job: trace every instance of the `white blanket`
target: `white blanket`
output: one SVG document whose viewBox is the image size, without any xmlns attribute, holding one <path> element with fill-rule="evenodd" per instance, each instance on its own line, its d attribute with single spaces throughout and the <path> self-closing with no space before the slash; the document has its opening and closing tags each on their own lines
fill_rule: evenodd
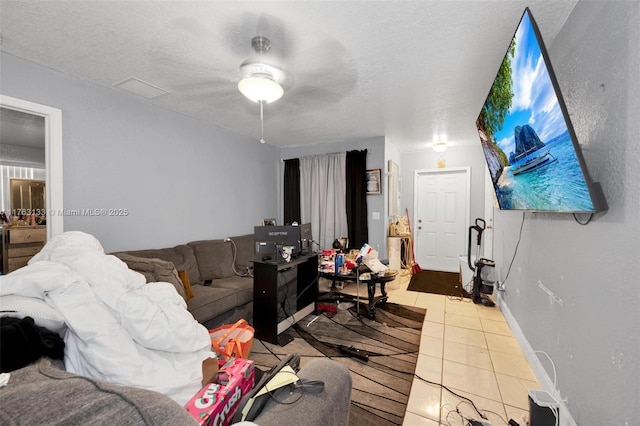
<svg viewBox="0 0 640 426">
<path fill-rule="evenodd" d="M 11 294 L 39 298 L 57 310 L 64 318 L 68 329 L 65 338 L 65 365 L 67 370 L 77 374 L 124 385 L 149 389 L 168 395 L 183 406 L 201 387 L 203 359 L 216 356 L 211 350 L 211 343 L 207 329 L 196 321 L 186 308 L 186 303 L 170 283 L 145 283 L 145 277 L 131 270 L 115 256 L 105 255 L 102 246 L 93 236 L 80 232 L 68 232 L 51 239 L 27 266 L 0 278 L 0 290 L 3 295 Z"/>
</svg>

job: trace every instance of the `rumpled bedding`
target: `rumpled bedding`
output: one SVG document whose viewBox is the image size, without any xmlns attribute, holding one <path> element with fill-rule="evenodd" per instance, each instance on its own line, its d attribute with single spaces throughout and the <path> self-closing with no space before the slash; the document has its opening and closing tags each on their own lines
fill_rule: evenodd
<svg viewBox="0 0 640 426">
<path fill-rule="evenodd" d="M 42 299 L 64 317 L 67 328 L 65 336 L 65 368 L 72 373 L 123 385 L 139 387 L 164 393 L 183 406 L 200 388 L 202 377 L 202 360 L 217 356 L 211 350 L 211 343 L 207 329 L 196 321 L 188 311 L 184 300 L 170 283 L 147 283 L 142 275 L 130 269 L 115 256 L 105 255 L 102 247 L 96 238 L 83 232 L 73 231 L 52 238 L 38 254 L 31 259 L 28 265 L 0 278 L 0 294 L 5 295 L 11 294 Z"/>
</svg>

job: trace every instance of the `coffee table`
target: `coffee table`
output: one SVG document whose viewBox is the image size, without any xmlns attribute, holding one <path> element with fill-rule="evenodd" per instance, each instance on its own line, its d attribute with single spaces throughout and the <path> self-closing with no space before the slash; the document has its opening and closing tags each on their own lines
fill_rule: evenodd
<svg viewBox="0 0 640 426">
<path fill-rule="evenodd" d="M 359 282 L 367 285 L 368 301 L 367 309 L 369 318 L 375 318 L 376 305 L 385 304 L 388 298 L 385 288 L 386 283 L 394 280 L 397 276 L 397 272 L 380 276 L 376 274 L 369 273 L 367 280 L 362 278 L 363 272 L 357 273 L 355 269 L 348 274 L 335 274 L 334 272 L 320 271 L 320 276 L 331 281 L 335 284 L 335 282 L 357 282 L 359 277 Z M 375 297 L 376 284 L 380 285 L 381 296 Z M 354 298 L 354 296 L 341 293 L 339 297 Z M 333 284 L 332 288 L 336 286 Z"/>
</svg>

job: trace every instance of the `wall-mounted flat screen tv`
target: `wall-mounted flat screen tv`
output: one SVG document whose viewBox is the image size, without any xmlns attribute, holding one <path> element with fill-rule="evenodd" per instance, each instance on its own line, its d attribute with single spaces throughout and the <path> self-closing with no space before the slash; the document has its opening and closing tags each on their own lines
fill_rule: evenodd
<svg viewBox="0 0 640 426">
<path fill-rule="evenodd" d="M 476 124 L 500 209 L 505 210 L 523 210 L 580 213 L 606 210 L 607 206 L 599 184 L 591 181 L 584 160 L 545 47 L 538 28 L 528 7 L 524 12 L 477 120 Z"/>
</svg>

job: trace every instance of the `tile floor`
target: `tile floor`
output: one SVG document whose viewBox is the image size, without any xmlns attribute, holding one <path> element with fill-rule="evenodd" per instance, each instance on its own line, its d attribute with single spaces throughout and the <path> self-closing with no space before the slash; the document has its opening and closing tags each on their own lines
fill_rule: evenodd
<svg viewBox="0 0 640 426">
<path fill-rule="evenodd" d="M 457 299 L 446 296 L 406 291 L 411 275 L 407 271 L 386 286 L 390 302 L 419 307 L 427 309 L 422 335 L 416 370 L 404 421 L 404 426 L 467 425 L 468 419 L 482 419 L 471 403 L 460 396 L 468 398 L 486 417 L 492 426 L 504 426 L 512 418 L 523 426 L 528 418 L 527 390 L 540 388 L 524 355 L 498 307 L 491 308 L 475 304 L 468 299 Z M 344 288 L 344 292 L 355 292 L 355 286 L 349 285 Z"/>
</svg>

